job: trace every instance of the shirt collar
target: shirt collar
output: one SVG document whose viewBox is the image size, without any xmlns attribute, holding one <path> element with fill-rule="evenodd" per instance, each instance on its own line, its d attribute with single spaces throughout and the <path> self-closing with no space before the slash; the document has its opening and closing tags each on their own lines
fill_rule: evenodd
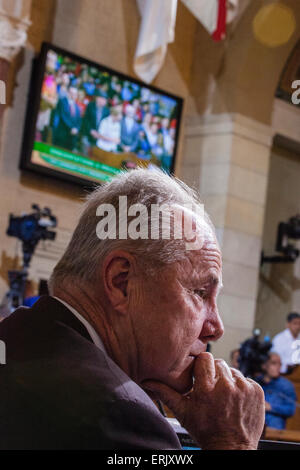
<svg viewBox="0 0 300 470">
<path fill-rule="evenodd" d="M 63 304 L 67 309 L 71 311 L 78 320 L 84 325 L 88 332 L 93 342 L 101 351 L 105 353 L 105 348 L 103 343 L 100 337 L 97 333 L 93 327 L 83 316 L 79 314 L 79 312 L 66 302 L 59 298 L 55 296 L 54 298 Z"/>
<path fill-rule="evenodd" d="M 298 339 L 294 337 L 291 332 L 289 328 L 287 328 L 284 330 L 286 335 L 289 339 L 293 341 L 297 340 Z"/>
</svg>

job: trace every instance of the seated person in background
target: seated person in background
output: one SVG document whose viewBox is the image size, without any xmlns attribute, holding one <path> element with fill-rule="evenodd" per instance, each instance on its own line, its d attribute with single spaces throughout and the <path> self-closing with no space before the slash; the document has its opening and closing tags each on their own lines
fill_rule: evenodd
<svg viewBox="0 0 300 470">
<path fill-rule="evenodd" d="M 266 418 L 265 422 L 267 426 L 277 429 L 285 429 L 286 425 L 286 419 L 294 415 L 295 414 L 297 397 L 295 392 L 294 385 L 287 379 L 280 376 L 281 361 L 279 355 L 271 352 L 268 360 L 263 366 L 264 374 L 257 378 L 257 382 L 262 386 L 265 394 L 265 400 Z"/>
<path fill-rule="evenodd" d="M 239 362 L 238 362 L 240 354 L 240 350 L 238 349 L 234 349 L 236 350 L 232 350 L 230 354 L 230 363 L 231 367 L 236 368 L 234 369 L 239 369 Z"/>
<path fill-rule="evenodd" d="M 118 108 L 112 108 L 111 113 L 108 117 L 104 118 L 100 123 L 98 131 L 98 139 L 96 143 L 96 146 L 106 151 L 111 152 L 117 152 L 117 148 L 120 142 L 121 126 L 121 114 Z"/>
<path fill-rule="evenodd" d="M 300 314 L 295 312 L 290 312 L 287 317 L 287 328 L 275 336 L 272 341 L 272 352 L 276 352 L 280 356 L 282 365 L 281 368 L 281 373 L 285 373 L 288 372 L 289 366 L 295 366 L 295 362 L 292 357 L 295 350 L 293 346 L 296 340 L 300 340 Z"/>
</svg>

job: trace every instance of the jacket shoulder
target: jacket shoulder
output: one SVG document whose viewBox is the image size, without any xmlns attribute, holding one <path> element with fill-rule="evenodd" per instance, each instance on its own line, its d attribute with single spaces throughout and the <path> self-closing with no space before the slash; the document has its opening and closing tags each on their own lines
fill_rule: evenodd
<svg viewBox="0 0 300 470">
<path fill-rule="evenodd" d="M 143 448 L 163 449 L 180 448 L 179 442 L 175 433 L 145 392 L 123 372 L 109 356 L 94 345 L 87 334 L 80 330 L 82 324 L 63 306 L 54 300 L 39 302 L 39 306 L 28 309 L 19 309 L 0 325 L 0 336 L 7 341 L 8 356 L 6 365 L 1 368 L 0 381 L 1 394 L 0 409 L 0 435 L 5 435 L 0 448 L 57 448 L 66 449 L 70 448 L 83 449 Z M 15 429 L 20 430 L 16 438 Z"/>
</svg>

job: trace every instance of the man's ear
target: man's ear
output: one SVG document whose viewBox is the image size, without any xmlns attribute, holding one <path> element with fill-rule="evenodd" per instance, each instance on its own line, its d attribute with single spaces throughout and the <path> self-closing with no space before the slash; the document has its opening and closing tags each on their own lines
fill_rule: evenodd
<svg viewBox="0 0 300 470">
<path fill-rule="evenodd" d="M 127 313 L 128 301 L 128 288 L 129 276 L 133 268 L 133 257 L 125 251 L 121 250 L 117 250 L 110 253 L 106 258 L 103 265 L 102 274 L 105 291 L 112 306 L 115 309 L 121 313 Z"/>
</svg>

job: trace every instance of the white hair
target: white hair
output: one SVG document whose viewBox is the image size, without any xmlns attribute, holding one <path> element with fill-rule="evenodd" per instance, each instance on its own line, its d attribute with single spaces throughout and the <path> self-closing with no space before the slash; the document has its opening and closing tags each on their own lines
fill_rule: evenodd
<svg viewBox="0 0 300 470">
<path fill-rule="evenodd" d="M 120 222 L 118 215 L 120 196 L 127 196 L 127 205 L 142 204 L 148 209 L 148 215 L 153 204 L 170 207 L 187 206 L 194 207 L 201 204 L 197 193 L 177 178 L 168 175 L 161 170 L 151 171 L 139 168 L 131 171 L 122 172 L 111 181 L 96 188 L 87 198 L 79 221 L 68 246 L 64 254 L 56 266 L 49 281 L 50 292 L 57 286 L 61 286 L 65 280 L 77 280 L 83 282 L 92 282 L 96 280 L 101 266 L 106 256 L 114 250 L 121 249 L 135 256 L 137 262 L 148 274 L 165 265 L 184 259 L 187 253 L 184 240 L 175 238 L 165 239 L 161 237 L 157 239 L 128 238 L 124 239 L 116 238 L 99 239 L 96 233 L 96 228 L 99 221 L 97 210 L 100 205 L 111 204 L 116 210 L 117 230 Z M 203 216 L 205 222 L 214 230 L 208 216 L 204 211 Z"/>
</svg>

